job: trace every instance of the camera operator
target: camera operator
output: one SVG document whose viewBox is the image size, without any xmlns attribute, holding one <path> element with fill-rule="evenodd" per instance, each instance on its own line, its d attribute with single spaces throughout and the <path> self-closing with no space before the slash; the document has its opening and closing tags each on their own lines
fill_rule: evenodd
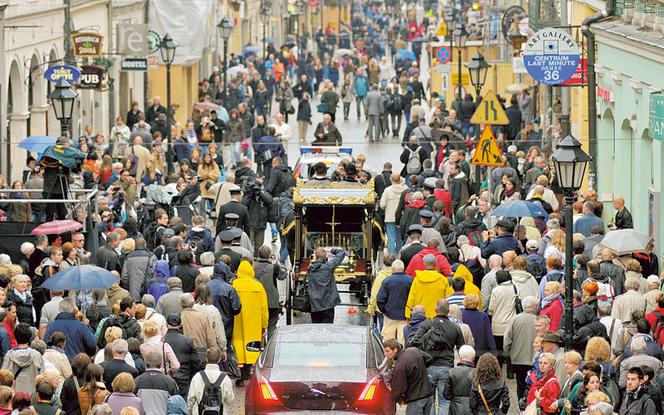
<svg viewBox="0 0 664 415">
<path fill-rule="evenodd" d="M 267 192 L 263 190 L 260 179 L 255 181 L 249 180 L 245 183 L 244 194 L 242 200 L 242 204 L 246 206 L 248 210 L 248 223 L 250 230 L 250 237 L 254 246 L 254 255 L 258 255 L 257 249 L 264 244 L 264 235 L 267 223 L 269 208 L 273 200 L 272 196 Z"/>
</svg>

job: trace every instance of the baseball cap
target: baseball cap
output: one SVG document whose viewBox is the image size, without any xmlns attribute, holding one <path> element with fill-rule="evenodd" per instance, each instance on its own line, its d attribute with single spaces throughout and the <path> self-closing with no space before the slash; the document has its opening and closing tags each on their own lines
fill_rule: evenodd
<svg viewBox="0 0 664 415">
<path fill-rule="evenodd" d="M 425 264 L 436 264 L 437 262 L 436 257 L 432 254 L 428 254 L 424 256 L 423 260 Z"/>
<path fill-rule="evenodd" d="M 530 250 L 534 250 L 538 249 L 538 242 L 535 240 L 531 240 L 528 240 L 526 244 L 526 249 Z"/>
<path fill-rule="evenodd" d="M 661 280 L 657 275 L 649 275 L 651 276 L 647 277 L 647 283 L 650 284 L 660 284 Z"/>
</svg>

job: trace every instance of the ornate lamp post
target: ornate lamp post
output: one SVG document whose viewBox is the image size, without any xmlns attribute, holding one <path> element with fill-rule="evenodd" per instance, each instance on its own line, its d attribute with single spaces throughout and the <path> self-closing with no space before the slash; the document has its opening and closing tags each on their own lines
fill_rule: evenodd
<svg viewBox="0 0 664 415">
<path fill-rule="evenodd" d="M 262 25 L 263 35 L 262 43 L 263 61 L 262 74 L 262 78 L 265 79 L 266 74 L 265 63 L 267 59 L 266 44 L 266 30 L 268 22 L 270 17 L 269 13 L 270 9 L 269 3 L 265 2 L 261 4 L 261 7 L 259 17 Z"/>
<path fill-rule="evenodd" d="M 465 46 L 468 38 L 468 33 L 465 27 L 462 22 L 453 32 L 454 43 L 457 45 L 458 65 L 458 96 L 459 110 L 463 99 L 462 92 L 462 50 Z"/>
<path fill-rule="evenodd" d="M 475 87 L 476 99 L 476 105 L 479 105 L 481 101 L 481 90 L 486 81 L 488 70 L 491 66 L 487 63 L 480 51 L 476 52 L 471 61 L 467 65 L 471 84 Z M 481 186 L 481 168 L 478 166 L 475 167 L 475 180 L 478 193 Z M 479 142 L 480 127 L 476 125 L 475 132 L 475 144 Z"/>
<path fill-rule="evenodd" d="M 55 114 L 56 119 L 60 120 L 61 126 L 61 136 L 66 138 L 68 127 L 73 115 L 74 102 L 78 94 L 71 89 L 71 85 L 65 80 L 62 77 L 56 84 L 54 90 L 50 93 L 48 97 L 51 101 L 51 104 Z"/>
<path fill-rule="evenodd" d="M 168 126 L 167 133 L 167 150 L 166 154 L 167 158 L 167 172 L 169 177 L 173 172 L 172 140 L 171 133 L 172 116 L 171 99 L 171 66 L 175 58 L 175 52 L 178 46 L 168 34 L 163 37 L 159 47 L 162 60 L 166 66 L 167 71 L 166 76 L 167 86 L 167 110 L 166 108 Z"/>
<path fill-rule="evenodd" d="M 223 97 L 224 105 L 227 105 L 228 77 L 227 73 L 228 67 L 227 57 L 228 53 L 228 41 L 232 33 L 234 26 L 234 24 L 232 20 L 226 17 L 224 17 L 217 26 L 219 28 L 221 37 L 224 41 L 224 63 L 223 67 L 224 77 L 224 90 Z"/>
<path fill-rule="evenodd" d="M 573 234 L 571 226 L 573 221 L 572 205 L 575 199 L 575 195 L 581 186 L 587 167 L 592 158 L 582 150 L 580 141 L 569 135 L 557 145 L 557 149 L 551 156 L 559 184 L 563 190 L 565 202 L 564 219 L 566 228 L 565 267 L 565 324 L 564 341 L 566 350 L 570 350 L 574 331 L 573 320 Z"/>
</svg>

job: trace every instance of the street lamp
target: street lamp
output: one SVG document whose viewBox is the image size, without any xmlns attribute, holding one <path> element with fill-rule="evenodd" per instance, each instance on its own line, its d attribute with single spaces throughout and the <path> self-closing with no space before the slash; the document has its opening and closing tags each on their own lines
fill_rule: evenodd
<svg viewBox="0 0 664 415">
<path fill-rule="evenodd" d="M 582 150 L 580 141 L 569 135 L 559 143 L 556 150 L 551 156 L 554 166 L 559 185 L 563 190 L 565 202 L 564 219 L 566 228 L 565 253 L 565 327 L 564 340 L 566 349 L 570 351 L 573 335 L 573 274 L 572 270 L 573 264 L 573 237 L 572 226 L 573 220 L 572 205 L 575 199 L 575 194 L 580 188 L 588 165 L 592 158 Z"/>
<path fill-rule="evenodd" d="M 224 41 L 224 62 L 223 66 L 224 78 L 224 85 L 223 102 L 225 107 L 227 104 L 228 78 L 227 72 L 228 68 L 227 58 L 228 50 L 228 41 L 232 33 L 234 26 L 234 24 L 232 20 L 226 17 L 224 17 L 217 26 L 219 28 L 221 37 Z"/>
<path fill-rule="evenodd" d="M 449 38 L 450 46 L 450 62 L 453 58 L 453 25 L 455 21 L 455 9 L 448 7 L 444 7 L 444 21 L 446 22 L 446 26 L 447 34 Z"/>
<path fill-rule="evenodd" d="M 265 2 L 261 5 L 259 17 L 262 25 L 263 32 L 262 47 L 262 51 L 263 55 L 262 76 L 265 80 L 266 72 L 266 68 L 265 64 L 267 59 L 266 44 L 266 28 L 270 18 L 269 11 L 269 6 L 267 2 Z"/>
<path fill-rule="evenodd" d="M 453 32 L 454 43 L 457 45 L 458 59 L 458 111 L 460 111 L 462 99 L 462 50 L 465 46 L 468 38 L 468 33 L 463 23 L 461 23 Z"/>
<path fill-rule="evenodd" d="M 75 98 L 79 95 L 71 89 L 71 85 L 65 80 L 62 77 L 56 84 L 54 90 L 49 94 L 49 98 L 56 117 L 61 123 L 61 136 L 66 138 L 69 123 L 72 118 Z"/>
<path fill-rule="evenodd" d="M 173 40 L 169 34 L 166 34 L 162 39 L 159 48 L 162 60 L 166 66 L 167 72 L 166 76 L 167 98 L 167 107 L 166 111 L 168 125 L 167 132 L 167 171 L 169 178 L 173 171 L 172 143 L 171 130 L 172 117 L 171 100 L 171 66 L 175 58 L 175 52 L 178 45 Z"/>
<path fill-rule="evenodd" d="M 291 16 L 295 21 L 295 45 L 297 49 L 297 56 L 295 57 L 297 62 L 299 63 L 300 50 L 299 49 L 299 16 L 302 14 L 301 9 L 302 7 L 299 1 L 296 1 L 293 5 L 293 9 L 289 12 Z M 341 27 L 339 27 L 339 35 L 338 40 L 340 46 L 341 38 Z M 341 5 L 338 6 L 341 8 Z"/>
<path fill-rule="evenodd" d="M 476 106 L 479 106 L 481 101 L 481 89 L 485 83 L 488 70 L 491 66 L 487 63 L 480 51 L 476 52 L 471 61 L 467 65 L 471 84 L 474 86 L 476 95 Z M 481 166 L 475 166 L 475 180 L 478 194 L 481 187 Z M 475 127 L 475 141 L 476 145 L 479 143 L 480 127 L 479 125 Z"/>
</svg>

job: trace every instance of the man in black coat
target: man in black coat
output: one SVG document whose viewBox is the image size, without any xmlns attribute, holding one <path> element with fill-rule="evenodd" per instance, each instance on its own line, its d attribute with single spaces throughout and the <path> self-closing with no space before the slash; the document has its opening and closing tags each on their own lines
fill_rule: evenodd
<svg viewBox="0 0 664 415">
<path fill-rule="evenodd" d="M 409 143 L 405 145 L 401 155 L 400 156 L 400 160 L 404 165 L 401 172 L 401 177 L 406 177 L 411 174 L 415 174 L 419 175 L 422 171 L 421 163 L 429 157 L 429 152 L 428 154 L 423 145 L 421 145 L 419 139 L 415 136 L 409 138 Z M 419 156 L 420 166 L 419 170 L 417 171 L 408 172 L 407 166 L 412 152 L 414 152 L 417 151 Z"/>
<path fill-rule="evenodd" d="M 427 246 L 421 242 L 421 239 L 423 231 L 423 227 L 418 224 L 412 224 L 408 229 L 407 233 L 408 239 L 398 254 L 398 258 L 402 260 L 404 263 L 406 269 L 414 256 Z"/>
<path fill-rule="evenodd" d="M 311 321 L 315 324 L 332 324 L 334 321 L 335 311 L 335 307 L 341 303 L 337 289 L 334 271 L 342 262 L 346 255 L 345 251 L 341 249 L 332 249 L 331 253 L 336 256 L 332 259 L 327 261 L 327 251 L 323 248 L 317 248 L 314 254 L 316 259 L 309 266 L 307 270 L 307 277 L 311 307 Z"/>
<path fill-rule="evenodd" d="M 383 193 L 386 188 L 391 185 L 392 165 L 390 162 L 386 162 L 383 167 L 383 171 L 374 178 L 374 189 L 377 195 L 377 200 L 381 200 L 380 199 Z"/>
<path fill-rule="evenodd" d="M 128 345 L 126 339 L 116 339 L 111 346 L 112 356 L 113 356 L 112 360 L 106 361 L 100 364 L 104 368 L 103 379 L 106 388 L 109 392 L 113 392 L 112 383 L 116 376 L 121 373 L 126 372 L 130 374 L 134 377 L 138 376 L 138 372 L 136 369 L 125 362 L 125 358 L 128 352 Z"/>
<path fill-rule="evenodd" d="M 96 265 L 109 271 L 116 271 L 121 273 L 122 269 L 120 265 L 119 257 L 115 249 L 120 245 L 120 235 L 114 232 L 110 232 L 106 237 L 106 245 L 100 248 L 97 253 L 96 260 Z"/>
<path fill-rule="evenodd" d="M 204 369 L 205 363 L 201 362 L 192 339 L 181 334 L 181 322 L 179 314 L 171 314 L 166 317 L 167 331 L 164 337 L 164 342 L 170 345 L 177 359 L 180 364 L 180 368 L 173 376 L 179 388 L 179 392 L 181 396 L 186 397 L 188 393 L 191 378 L 199 371 Z"/>
<path fill-rule="evenodd" d="M 456 213 L 459 207 L 466 204 L 470 195 L 470 186 L 468 177 L 465 173 L 461 171 L 459 165 L 456 163 L 452 163 L 449 168 L 449 188 L 453 203 L 453 212 Z"/>
<path fill-rule="evenodd" d="M 512 95 L 510 102 L 510 106 L 505 110 L 509 123 L 505 129 L 505 138 L 510 142 L 514 141 L 521 130 L 522 118 L 521 110 L 519 108 L 518 100 L 516 95 Z"/>
<path fill-rule="evenodd" d="M 265 186 L 265 190 L 274 198 L 278 197 L 282 193 L 295 185 L 295 181 L 291 170 L 288 166 L 284 165 L 283 160 L 279 157 L 274 157 L 272 160 L 272 168 L 270 176 Z"/>
<path fill-rule="evenodd" d="M 221 218 L 225 217 L 229 213 L 233 213 L 238 215 L 236 226 L 243 229 L 245 233 L 249 233 L 248 218 L 248 210 L 246 206 L 241 203 L 242 197 L 241 189 L 238 185 L 228 190 L 231 196 L 231 201 L 221 206 L 218 213 L 218 217 Z M 222 220 L 217 220 L 216 231 L 217 234 L 226 229 L 226 222 Z"/>
<path fill-rule="evenodd" d="M 260 181 L 253 182 L 247 182 L 242 199 L 242 203 L 248 208 L 248 220 L 247 224 L 249 228 L 249 234 L 254 247 L 256 256 L 259 247 L 263 245 L 269 210 L 274 198 L 269 193 L 262 189 Z"/>
<path fill-rule="evenodd" d="M 157 119 L 158 114 L 166 114 L 166 108 L 160 104 L 160 96 L 155 96 L 152 101 L 152 105 L 147 108 L 145 116 L 145 120 L 147 123 L 151 123 Z"/>
<path fill-rule="evenodd" d="M 230 257 L 230 264 L 228 264 L 230 268 L 233 273 L 237 272 L 237 270 L 242 259 L 242 255 L 231 248 L 234 237 L 234 233 L 230 230 L 225 230 L 220 233 L 219 238 L 221 245 L 221 249 L 214 253 L 215 261 L 219 261 L 220 256 L 226 255 Z"/>
<path fill-rule="evenodd" d="M 394 361 L 390 383 L 392 399 L 396 403 L 403 403 L 407 404 L 406 414 L 430 414 L 433 403 L 432 397 L 433 393 L 429 380 L 427 369 L 432 360 L 431 356 L 414 347 L 403 349 L 400 343 L 395 339 L 387 339 L 383 344 L 386 357 Z"/>
<path fill-rule="evenodd" d="M 219 118 L 215 109 L 210 112 L 210 121 L 212 126 L 213 134 L 213 141 L 219 145 L 223 142 L 223 132 L 225 128 L 225 124 L 223 120 Z"/>
</svg>

